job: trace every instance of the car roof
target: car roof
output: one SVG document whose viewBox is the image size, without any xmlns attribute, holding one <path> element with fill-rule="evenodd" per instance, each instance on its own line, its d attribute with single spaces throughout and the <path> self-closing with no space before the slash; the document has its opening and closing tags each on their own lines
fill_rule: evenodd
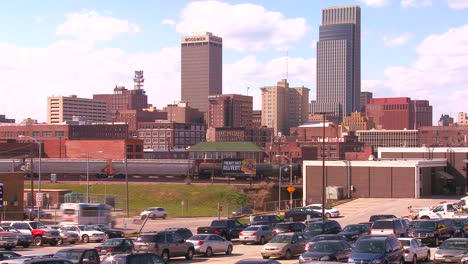
<svg viewBox="0 0 468 264">
<path fill-rule="evenodd" d="M 417 238 L 405 237 L 399 237 L 398 240 L 402 240 L 409 241 Z"/>
<path fill-rule="evenodd" d="M 95 248 L 66 248 L 64 249 L 59 250 L 56 252 L 72 251 L 78 252 L 82 252 L 86 250 L 95 250 Z"/>
</svg>

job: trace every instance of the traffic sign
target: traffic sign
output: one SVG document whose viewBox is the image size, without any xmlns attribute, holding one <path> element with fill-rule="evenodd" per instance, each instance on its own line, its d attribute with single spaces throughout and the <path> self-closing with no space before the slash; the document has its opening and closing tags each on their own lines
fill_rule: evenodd
<svg viewBox="0 0 468 264">
<path fill-rule="evenodd" d="M 36 201 L 41 202 L 42 202 L 43 198 L 43 197 L 42 193 L 37 192 L 36 195 Z"/>
<path fill-rule="evenodd" d="M 287 189 L 288 192 L 293 193 L 295 191 L 295 187 L 291 185 L 289 185 Z"/>
</svg>

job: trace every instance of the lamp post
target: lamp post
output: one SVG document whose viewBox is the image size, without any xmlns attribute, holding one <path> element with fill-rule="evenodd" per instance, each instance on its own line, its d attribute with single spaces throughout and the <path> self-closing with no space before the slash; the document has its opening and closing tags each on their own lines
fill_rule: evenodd
<svg viewBox="0 0 468 264">
<path fill-rule="evenodd" d="M 41 192 L 41 160 L 42 150 L 41 143 L 35 138 L 30 136 L 20 135 L 17 137 L 25 139 L 27 138 L 32 140 L 37 144 L 38 144 L 39 157 L 38 174 L 38 191 L 37 195 L 38 197 L 42 195 Z M 40 221 L 40 207 L 42 206 L 38 206 L 38 211 L 37 220 Z M 31 177 L 34 177 L 33 172 L 32 173 Z M 34 197 L 32 197 L 33 202 L 34 201 Z M 42 203 L 42 196 L 40 202 Z"/>
<path fill-rule="evenodd" d="M 321 112 L 323 119 L 323 126 L 322 148 L 321 152 L 322 158 L 322 220 L 324 223 L 325 219 L 325 208 L 326 192 L 326 188 L 325 165 L 325 131 L 326 133 L 325 126 L 325 122 L 326 114 L 324 111 L 322 114 Z"/>
</svg>

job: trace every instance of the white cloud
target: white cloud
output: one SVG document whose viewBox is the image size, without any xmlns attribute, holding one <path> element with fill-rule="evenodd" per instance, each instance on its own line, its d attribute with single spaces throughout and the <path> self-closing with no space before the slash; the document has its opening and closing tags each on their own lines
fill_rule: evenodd
<svg viewBox="0 0 468 264">
<path fill-rule="evenodd" d="M 161 23 L 165 25 L 175 25 L 175 21 L 171 19 L 163 19 Z"/>
<path fill-rule="evenodd" d="M 448 6 L 453 9 L 464 9 L 468 8 L 468 0 L 447 0 Z"/>
<path fill-rule="evenodd" d="M 37 23 L 41 23 L 44 22 L 44 18 L 40 16 L 39 16 L 35 18 L 35 22 Z"/>
<path fill-rule="evenodd" d="M 139 32 L 140 28 L 137 24 L 130 23 L 126 20 L 116 18 L 108 16 L 101 16 L 95 11 L 86 11 L 67 15 L 67 20 L 56 28 L 56 35 L 70 35 L 77 36 L 80 40 L 95 41 L 102 41 L 109 40 L 122 33 L 135 32 Z"/>
<path fill-rule="evenodd" d="M 389 0 L 360 0 L 366 5 L 372 7 L 381 7 L 386 6 L 389 2 Z"/>
<path fill-rule="evenodd" d="M 401 46 L 405 44 L 412 38 L 412 34 L 410 33 L 403 33 L 402 35 L 394 37 L 389 37 L 385 36 L 383 37 L 384 45 L 388 47 L 390 47 Z"/>
<path fill-rule="evenodd" d="M 228 48 L 232 48 L 240 51 L 249 50 L 264 50 L 270 48 L 281 49 L 285 49 L 291 44 L 303 38 L 307 31 L 306 20 L 303 18 L 293 18 L 289 19 L 279 12 L 267 11 L 263 6 L 252 4 L 240 4 L 234 5 L 217 1 L 201 1 L 189 3 L 182 11 L 181 20 L 176 27 L 177 31 L 185 35 L 189 35 L 193 32 L 204 32 L 208 31 L 223 38 L 223 47 Z"/>
<path fill-rule="evenodd" d="M 401 6 L 405 8 L 412 7 L 427 7 L 432 5 L 432 0 L 401 0 Z"/>
<path fill-rule="evenodd" d="M 386 79 L 381 81 L 382 88 L 381 91 L 386 91 L 387 95 L 380 94 L 374 97 L 393 96 L 406 96 L 415 99 L 425 99 L 429 100 L 434 109 L 434 116 L 437 117 L 441 114 L 449 111 L 453 113 L 466 111 L 466 95 L 468 92 L 468 24 L 458 28 L 454 28 L 442 34 L 429 36 L 422 41 L 417 49 L 419 56 L 410 66 L 387 67 L 384 72 Z"/>
</svg>

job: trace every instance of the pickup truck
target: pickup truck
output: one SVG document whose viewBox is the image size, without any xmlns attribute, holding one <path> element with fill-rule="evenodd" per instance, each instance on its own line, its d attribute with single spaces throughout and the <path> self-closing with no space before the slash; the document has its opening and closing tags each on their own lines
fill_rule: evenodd
<svg viewBox="0 0 468 264">
<path fill-rule="evenodd" d="M 6 250 L 10 250 L 15 247 L 18 241 L 17 235 L 14 233 L 6 231 L 0 231 L 0 247 L 2 247 L 6 249 Z"/>
<path fill-rule="evenodd" d="M 419 211 L 418 214 L 418 219 L 432 219 L 453 218 L 468 218 L 468 214 L 463 212 L 460 212 L 457 206 L 453 204 L 449 203 L 443 203 L 428 209 L 424 209 Z"/>
<path fill-rule="evenodd" d="M 60 239 L 60 236 L 58 231 L 54 229 L 48 227 L 38 221 L 13 221 L 9 222 L 2 222 L 2 224 L 8 224 L 13 227 L 20 231 L 21 233 L 26 234 L 31 234 L 33 238 L 33 244 L 37 246 L 41 246 L 44 244 L 48 244 L 52 246 L 58 245 L 57 244 Z"/>
<path fill-rule="evenodd" d="M 223 237 L 227 240 L 229 241 L 234 238 L 239 238 L 239 234 L 246 226 L 238 221 L 238 220 L 231 219 L 228 219 L 224 220 L 214 220 L 212 221 L 210 226 L 206 227 L 198 227 L 197 230 L 197 234 L 215 234 L 219 235 Z"/>
<path fill-rule="evenodd" d="M 68 231 L 76 233 L 79 237 L 81 241 L 85 243 L 94 242 L 101 242 L 105 240 L 107 238 L 105 233 L 88 227 L 83 225 L 64 225 L 61 229 L 64 231 Z"/>
</svg>

